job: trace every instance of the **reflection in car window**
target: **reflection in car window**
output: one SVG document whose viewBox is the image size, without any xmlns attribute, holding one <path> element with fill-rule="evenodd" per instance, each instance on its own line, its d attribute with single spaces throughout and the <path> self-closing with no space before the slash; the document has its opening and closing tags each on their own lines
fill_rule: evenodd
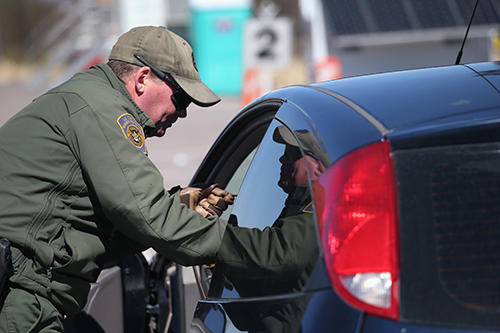
<svg viewBox="0 0 500 333">
<path fill-rule="evenodd" d="M 239 193 L 217 257 L 216 271 L 209 293 L 209 298 L 260 297 L 298 292 L 303 289 L 317 261 L 319 254 L 317 243 L 314 211 L 309 183 L 317 179 L 329 164 L 329 159 L 321 150 L 313 133 L 307 129 L 299 129 L 292 131 L 278 121 L 273 120 L 249 168 Z M 273 302 L 266 302 L 242 312 L 229 305 L 224 306 L 232 322 L 238 327 L 247 327 L 249 331 L 270 332 L 294 331 L 300 327 L 300 321 L 309 301 L 309 296 L 281 299 L 279 307 Z"/>
<path fill-rule="evenodd" d="M 239 226 L 261 228 L 271 225 L 278 216 L 283 206 L 286 195 L 278 186 L 278 182 L 280 174 L 280 166 L 279 159 L 283 152 L 283 146 L 272 141 L 272 134 L 274 130 L 280 123 L 273 120 L 256 154 L 243 182 L 234 205 L 233 210 L 236 214 Z"/>
<path fill-rule="evenodd" d="M 320 149 L 312 131 L 304 128 L 291 132 L 286 126 L 275 120 L 271 124 L 249 168 L 234 205 L 221 249 L 213 283 L 209 292 L 210 298 L 254 297 L 300 291 L 303 287 L 315 264 L 318 256 L 315 222 L 309 182 L 310 173 L 316 178 L 324 171 L 327 158 Z M 299 146 L 303 148 L 306 155 L 301 154 Z"/>
</svg>

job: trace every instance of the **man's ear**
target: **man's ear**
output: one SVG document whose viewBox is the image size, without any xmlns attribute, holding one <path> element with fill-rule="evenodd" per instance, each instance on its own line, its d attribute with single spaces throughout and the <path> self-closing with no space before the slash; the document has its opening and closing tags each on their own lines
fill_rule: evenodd
<svg viewBox="0 0 500 333">
<path fill-rule="evenodd" d="M 151 72 L 150 68 L 148 67 L 142 67 L 134 73 L 132 78 L 133 80 L 133 86 L 135 93 L 139 96 L 143 94 L 145 90 L 146 81 Z"/>
<path fill-rule="evenodd" d="M 325 168 L 322 162 L 313 158 L 309 156 L 306 156 L 306 160 L 308 161 L 309 168 L 311 173 L 311 177 L 313 181 L 316 181 L 322 174 L 325 170 Z"/>
</svg>

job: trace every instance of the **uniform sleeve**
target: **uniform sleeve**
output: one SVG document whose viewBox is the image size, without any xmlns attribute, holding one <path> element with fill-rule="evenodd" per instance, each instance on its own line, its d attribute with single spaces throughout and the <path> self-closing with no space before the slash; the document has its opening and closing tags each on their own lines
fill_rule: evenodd
<svg viewBox="0 0 500 333">
<path fill-rule="evenodd" d="M 161 174 L 146 155 L 132 143 L 132 139 L 128 138 L 117 120 L 120 115 L 115 112 L 97 112 L 87 106 L 70 115 L 70 130 L 68 134 L 68 141 L 79 162 L 91 196 L 106 216 L 120 232 L 141 244 L 152 247 L 161 254 L 183 265 L 192 265 L 213 262 L 224 233 L 226 222 L 215 218 L 205 218 L 180 203 L 179 194 L 165 191 Z"/>
<path fill-rule="evenodd" d="M 304 213 L 280 219 L 271 227 L 267 227 L 263 229 L 238 227 L 228 223 L 222 244 L 217 255 L 217 263 L 223 263 L 232 277 L 241 277 L 247 279 L 253 276 L 260 277 L 267 275 L 272 276 L 278 274 L 289 274 L 294 276 L 303 271 L 306 266 L 317 259 L 318 253 L 315 230 L 313 223 L 313 214 Z"/>
</svg>

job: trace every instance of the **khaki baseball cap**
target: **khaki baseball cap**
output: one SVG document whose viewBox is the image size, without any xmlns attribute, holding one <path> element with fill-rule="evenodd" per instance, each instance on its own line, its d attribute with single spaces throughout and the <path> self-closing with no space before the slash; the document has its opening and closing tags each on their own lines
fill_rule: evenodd
<svg viewBox="0 0 500 333">
<path fill-rule="evenodd" d="M 331 160 L 327 154 L 323 153 L 317 141 L 312 132 L 304 129 L 300 129 L 293 132 L 297 138 L 300 143 L 301 148 L 307 153 L 310 153 L 316 159 L 321 161 L 324 166 L 327 167 L 331 165 Z M 278 126 L 273 133 L 273 141 L 295 147 L 299 147 L 299 144 L 292 133 L 284 126 Z"/>
<path fill-rule="evenodd" d="M 196 65 L 192 48 L 184 39 L 164 27 L 158 26 L 142 26 L 133 28 L 119 37 L 119 39 L 113 47 L 109 56 L 109 60 L 118 60 L 133 64 L 140 66 L 145 66 L 134 56 L 137 55 L 143 58 L 153 66 L 165 73 L 169 73 L 183 90 L 190 96 L 195 104 L 205 107 L 214 105 L 221 99 L 207 86 L 202 82 L 198 71 Z"/>
</svg>

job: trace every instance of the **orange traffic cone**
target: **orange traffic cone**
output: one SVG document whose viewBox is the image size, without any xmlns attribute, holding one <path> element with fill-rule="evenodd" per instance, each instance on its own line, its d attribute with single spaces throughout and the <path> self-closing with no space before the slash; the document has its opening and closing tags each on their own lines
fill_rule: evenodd
<svg viewBox="0 0 500 333">
<path fill-rule="evenodd" d="M 97 65 L 101 63 L 105 62 L 102 57 L 96 56 L 95 56 L 87 63 L 86 63 L 84 68 L 82 69 L 85 70 L 86 70 L 95 65 Z"/>
<path fill-rule="evenodd" d="M 340 60 L 337 56 L 329 55 L 316 62 L 315 67 L 315 81 L 323 81 L 337 79 L 342 77 L 342 65 Z"/>
<path fill-rule="evenodd" d="M 254 68 L 250 68 L 245 71 L 244 79 L 242 87 L 241 99 L 242 107 L 250 103 L 258 97 L 262 95 L 262 89 L 260 85 L 259 78 L 259 70 Z"/>
</svg>

